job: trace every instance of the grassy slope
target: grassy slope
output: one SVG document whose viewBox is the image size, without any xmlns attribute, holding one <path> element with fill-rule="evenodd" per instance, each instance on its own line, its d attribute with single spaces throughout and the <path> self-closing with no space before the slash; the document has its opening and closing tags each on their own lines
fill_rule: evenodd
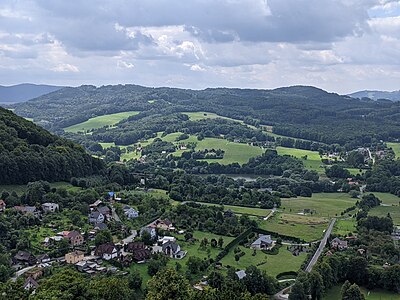
<svg viewBox="0 0 400 300">
<path fill-rule="evenodd" d="M 386 217 L 389 212 L 391 216 L 395 225 L 400 225 L 400 206 L 379 206 L 374 208 L 373 208 L 369 211 L 369 215 L 372 216 Z"/>
<path fill-rule="evenodd" d="M 5 191 L 10 192 L 10 193 L 14 191 L 19 195 L 20 195 L 26 191 L 27 187 L 26 185 L 0 185 L 0 192 Z M 71 183 L 63 182 L 53 182 L 55 183 L 50 183 L 50 186 L 53 188 L 60 188 L 62 187 L 70 191 L 72 190 L 76 190 L 75 191 L 80 189 L 79 187 L 75 187 L 70 184 Z"/>
<path fill-rule="evenodd" d="M 84 122 L 77 124 L 65 128 L 63 129 L 67 132 L 73 132 L 75 133 L 79 131 L 83 131 L 100 128 L 109 125 L 111 126 L 116 124 L 122 120 L 125 119 L 130 116 L 138 114 L 140 112 L 134 111 L 130 111 L 128 112 L 124 112 L 100 116 L 92 118 Z"/>
<path fill-rule="evenodd" d="M 399 158 L 400 156 L 400 143 L 389 143 L 388 141 L 387 146 L 392 148 L 395 154 L 396 158 Z"/>
<path fill-rule="evenodd" d="M 334 228 L 333 233 L 336 234 L 343 236 L 347 236 L 349 232 L 355 233 L 356 231 L 356 222 L 354 218 L 352 218 L 350 219 L 343 220 L 341 219 L 337 220 L 334 226 Z"/>
<path fill-rule="evenodd" d="M 382 201 L 382 203 L 389 205 L 399 205 L 400 203 L 400 197 L 397 196 L 389 193 L 373 192 L 372 193 Z"/>
<path fill-rule="evenodd" d="M 361 289 L 364 295 L 366 300 L 398 300 L 400 297 L 399 295 L 388 291 L 378 290 L 370 291 L 370 293 L 368 296 L 368 290 L 362 287 Z M 334 287 L 330 289 L 329 289 L 323 297 L 323 300 L 340 300 L 341 298 L 340 292 L 341 288 L 341 285 L 338 285 Z"/>
<path fill-rule="evenodd" d="M 304 150 L 292 148 L 282 147 L 280 147 L 280 146 L 275 149 L 277 150 L 279 155 L 290 155 L 300 159 L 305 156 L 307 155 L 307 160 L 302 160 L 306 168 L 308 168 L 316 171 L 319 173 L 324 173 L 325 169 L 319 166 L 323 165 L 319 154 L 317 151 Z"/>
<path fill-rule="evenodd" d="M 310 197 L 302 197 L 286 199 L 282 199 L 281 202 L 282 202 L 281 209 L 284 209 L 285 213 L 296 214 L 301 212 L 305 209 L 311 209 L 317 211 L 313 215 L 320 217 L 332 217 L 336 215 L 336 214 L 340 216 L 340 214 L 343 210 L 352 206 L 356 203 L 357 199 L 353 199 L 346 193 L 315 193 Z"/>
<path fill-rule="evenodd" d="M 273 216 L 266 221 L 259 221 L 259 227 L 263 229 L 294 237 L 297 237 L 309 242 L 317 240 L 321 238 L 325 229 L 327 228 L 330 219 L 324 218 L 312 217 L 296 215 L 291 215 L 282 213 L 278 213 Z"/>
<path fill-rule="evenodd" d="M 238 247 L 246 254 L 242 256 L 238 262 L 235 261 L 235 255 L 232 249 L 221 261 L 224 266 L 229 265 L 237 269 L 244 269 L 251 265 L 256 265 L 260 263 L 267 262 L 258 266 L 261 270 L 265 270 L 268 274 L 275 277 L 280 273 L 289 271 L 293 271 L 297 272 L 300 268 L 306 256 L 303 252 L 300 256 L 293 256 L 284 246 L 279 250 L 279 254 L 275 255 L 268 255 L 260 251 L 256 251 L 256 255 L 252 256 L 254 250 L 240 246 Z"/>
</svg>

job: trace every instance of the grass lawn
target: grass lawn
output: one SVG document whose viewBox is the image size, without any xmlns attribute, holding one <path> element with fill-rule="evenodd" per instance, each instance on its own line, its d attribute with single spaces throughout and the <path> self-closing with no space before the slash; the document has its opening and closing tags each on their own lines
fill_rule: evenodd
<svg viewBox="0 0 400 300">
<path fill-rule="evenodd" d="M 340 213 L 347 208 L 351 207 L 356 204 L 357 199 L 352 198 L 346 193 L 315 193 L 310 197 L 301 197 L 286 199 L 281 199 L 281 209 L 284 209 L 284 212 L 288 214 L 297 214 L 303 212 L 304 209 L 309 209 L 314 210 L 313 215 L 320 217 L 333 217 L 336 215 L 340 216 Z"/>
<path fill-rule="evenodd" d="M 329 223 L 329 219 L 325 218 L 313 217 L 309 216 L 293 215 L 282 213 L 278 213 L 273 216 L 266 221 L 259 221 L 259 226 L 260 228 L 288 236 L 297 237 L 307 242 L 315 241 L 320 239 L 327 228 Z"/>
<path fill-rule="evenodd" d="M 202 111 L 204 112 L 184 112 L 183 114 L 189 115 L 188 116 L 191 121 L 197 121 L 207 119 L 218 119 L 216 118 L 224 119 L 240 123 L 254 129 L 257 127 L 250 125 L 246 124 L 241 120 L 231 118 L 222 116 L 214 113 L 206 112 Z"/>
<path fill-rule="evenodd" d="M 400 157 L 400 143 L 389 143 L 388 141 L 387 146 L 392 148 L 395 154 L 395 157 L 398 158 Z"/>
<path fill-rule="evenodd" d="M 271 211 L 270 209 L 255 208 L 249 207 L 238 206 L 228 205 L 223 205 L 225 211 L 226 210 L 230 209 L 231 210 L 236 214 L 244 214 L 248 215 L 264 217 L 268 215 Z M 221 206 L 218 204 L 208 203 L 202 202 L 196 202 L 203 205 L 214 206 Z"/>
<path fill-rule="evenodd" d="M 381 200 L 383 204 L 390 205 L 400 205 L 400 197 L 397 196 L 389 193 L 374 192 L 370 192 L 372 193 Z M 367 193 L 368 195 L 368 192 Z"/>
<path fill-rule="evenodd" d="M 130 111 L 128 112 L 124 112 L 112 114 L 105 115 L 92 118 L 84 122 L 77 124 L 65 128 L 63 129 L 67 132 L 71 132 L 76 133 L 79 131 L 86 131 L 88 130 L 101 128 L 108 125 L 112 126 L 125 119 L 129 117 L 130 116 L 138 114 L 140 112 L 134 111 Z"/>
<path fill-rule="evenodd" d="M 400 225 L 400 206 L 379 206 L 373 208 L 369 211 L 369 215 L 371 216 L 386 217 L 389 212 L 391 216 L 395 225 Z"/>
<path fill-rule="evenodd" d="M 353 218 L 349 219 L 344 219 L 346 220 L 339 219 L 336 221 L 334 226 L 333 233 L 339 235 L 343 236 L 347 236 L 349 232 L 353 232 L 352 233 L 356 232 L 356 220 Z"/>
<path fill-rule="evenodd" d="M 242 164 L 247 163 L 250 158 L 261 155 L 264 151 L 260 147 L 252 146 L 246 144 L 230 142 L 224 139 L 210 138 L 206 138 L 203 140 L 198 142 L 197 145 L 196 150 L 215 149 L 221 149 L 225 151 L 224 158 L 222 159 L 210 159 L 205 161 L 210 163 L 214 162 L 218 162 L 222 164 L 228 164 L 238 162 L 236 163 Z"/>
<path fill-rule="evenodd" d="M 292 148 L 283 147 L 279 146 L 280 147 L 276 147 L 276 149 L 279 155 L 287 155 L 294 156 L 294 157 L 302 159 L 304 166 L 309 169 L 314 170 L 321 174 L 325 174 L 325 169 L 320 165 L 323 165 L 319 153 L 316 151 L 305 150 Z M 301 158 L 305 156 L 307 156 L 307 160 L 305 160 Z"/>
<path fill-rule="evenodd" d="M 14 191 L 19 195 L 23 194 L 27 189 L 27 185 L 0 185 L 0 194 L 2 191 L 6 191 L 10 193 Z M 71 183 L 65 182 L 53 182 L 55 183 L 50 183 L 50 186 L 53 188 L 65 188 L 69 191 L 76 191 L 82 189 L 79 187 L 75 187 L 70 184 Z"/>
<path fill-rule="evenodd" d="M 305 252 L 298 256 L 294 256 L 291 252 L 289 252 L 284 245 L 279 250 L 279 254 L 275 255 L 268 255 L 260 251 L 256 251 L 256 255 L 253 257 L 253 250 L 242 246 L 237 246 L 246 254 L 242 256 L 238 262 L 235 261 L 235 255 L 233 249 L 223 258 L 222 257 L 221 263 L 225 266 L 229 265 L 237 269 L 244 269 L 251 265 L 257 266 L 259 264 L 258 268 L 266 271 L 270 276 L 276 277 L 280 273 L 284 272 L 293 271 L 297 272 L 300 268 L 302 264 L 306 257 Z"/>
<path fill-rule="evenodd" d="M 361 287 L 361 291 L 362 291 L 364 295 L 366 300 L 396 300 L 400 299 L 400 295 L 392 292 L 381 290 L 377 290 L 369 291 L 365 288 Z M 327 291 L 325 295 L 323 296 L 323 300 L 340 300 L 341 298 L 340 292 L 341 288 L 341 285 L 337 285 Z"/>
</svg>

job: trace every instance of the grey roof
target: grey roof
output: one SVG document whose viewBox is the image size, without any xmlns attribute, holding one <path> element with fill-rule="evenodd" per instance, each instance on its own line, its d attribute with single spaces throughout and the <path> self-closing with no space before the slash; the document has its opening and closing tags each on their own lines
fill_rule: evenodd
<svg viewBox="0 0 400 300">
<path fill-rule="evenodd" d="M 110 213 L 110 209 L 106 206 L 102 206 L 104 207 L 98 207 L 97 211 L 98 209 L 98 213 L 99 212 L 103 214 L 108 214 Z"/>
<path fill-rule="evenodd" d="M 236 272 L 235 272 L 239 279 L 241 279 L 245 277 L 246 277 L 247 274 L 246 274 L 245 270 L 240 270 Z"/>
<path fill-rule="evenodd" d="M 108 226 L 104 223 L 95 223 L 94 228 L 98 228 L 99 230 L 103 230 L 108 229 Z"/>
<path fill-rule="evenodd" d="M 38 288 L 39 285 L 38 284 L 30 275 L 26 280 L 24 284 L 24 288 L 25 288 L 30 284 L 32 285 L 34 289 Z"/>
<path fill-rule="evenodd" d="M 96 219 L 101 215 L 103 214 L 99 213 L 101 212 L 95 211 L 90 214 L 90 218 Z"/>
<path fill-rule="evenodd" d="M 270 235 L 261 235 L 257 240 L 252 243 L 252 245 L 261 245 L 263 243 L 270 244 L 274 243 L 273 242 Z"/>
<path fill-rule="evenodd" d="M 173 253 L 176 253 L 178 250 L 179 245 L 177 243 L 170 241 L 167 242 L 162 245 L 162 250 L 165 251 L 169 246 L 172 249 Z"/>
</svg>

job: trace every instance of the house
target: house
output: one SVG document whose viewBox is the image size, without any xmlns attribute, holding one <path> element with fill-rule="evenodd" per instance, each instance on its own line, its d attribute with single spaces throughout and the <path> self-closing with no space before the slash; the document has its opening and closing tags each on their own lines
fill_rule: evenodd
<svg viewBox="0 0 400 300">
<path fill-rule="evenodd" d="M 1 212 L 5 211 L 6 207 L 6 205 L 5 201 L 0 199 L 0 212 Z"/>
<path fill-rule="evenodd" d="M 246 274 L 245 270 L 240 270 L 236 272 L 235 273 L 240 281 L 242 279 L 245 277 L 246 277 L 247 274 Z"/>
<path fill-rule="evenodd" d="M 101 200 L 96 200 L 94 203 L 89 205 L 90 208 L 94 209 L 98 207 L 102 202 Z"/>
<path fill-rule="evenodd" d="M 97 211 L 100 213 L 104 216 L 106 217 L 111 215 L 111 211 L 109 207 L 107 206 L 101 206 L 103 207 L 99 207 L 98 206 Z"/>
<path fill-rule="evenodd" d="M 97 230 L 104 230 L 108 229 L 108 226 L 104 223 L 95 223 L 94 225 L 94 229 Z"/>
<path fill-rule="evenodd" d="M 168 242 L 176 242 L 176 238 L 172 236 L 165 236 L 161 238 L 157 241 L 159 245 L 162 245 Z"/>
<path fill-rule="evenodd" d="M 23 286 L 24 290 L 34 290 L 38 288 L 39 286 L 37 282 L 31 277 L 28 277 L 25 281 L 24 285 Z"/>
<path fill-rule="evenodd" d="M 150 254 L 151 254 L 150 250 L 146 249 L 145 244 L 142 242 L 131 242 L 127 244 L 126 249 L 125 251 L 131 253 L 132 253 L 132 259 L 136 261 L 137 262 L 145 261 L 145 260 L 150 258 Z"/>
<path fill-rule="evenodd" d="M 162 245 L 162 252 L 166 255 L 172 258 L 181 259 L 185 257 L 187 253 L 187 251 L 181 251 L 181 250 L 180 246 L 176 243 L 171 241 L 169 241 Z"/>
<path fill-rule="evenodd" d="M 31 269 L 27 271 L 26 271 L 24 275 L 27 277 L 31 277 L 35 280 L 37 280 L 39 278 L 43 276 L 43 268 L 37 268 L 35 267 Z"/>
<path fill-rule="evenodd" d="M 145 232 L 149 233 L 152 239 L 156 238 L 157 234 L 156 229 L 151 227 L 144 227 L 142 228 L 141 228 L 140 232 L 140 236 L 142 236 L 144 232 Z"/>
<path fill-rule="evenodd" d="M 66 263 L 71 264 L 75 264 L 84 260 L 84 253 L 81 251 L 75 251 L 65 254 L 65 259 Z"/>
<path fill-rule="evenodd" d="M 99 256 L 106 260 L 109 260 L 117 257 L 118 255 L 118 251 L 114 244 L 112 243 L 108 243 L 100 245 L 96 248 L 95 253 L 96 256 Z"/>
<path fill-rule="evenodd" d="M 14 257 L 14 262 L 22 263 L 25 264 L 32 265 L 36 264 L 36 257 L 30 253 L 25 251 L 18 251 L 18 252 Z"/>
<path fill-rule="evenodd" d="M 56 212 L 58 209 L 59 211 L 59 205 L 55 203 L 43 203 L 42 205 L 42 209 L 45 213 Z"/>
<path fill-rule="evenodd" d="M 273 240 L 272 240 L 270 235 L 259 235 L 259 238 L 251 244 L 250 248 L 253 249 L 261 250 L 265 250 L 271 248 L 273 245 Z"/>
<path fill-rule="evenodd" d="M 336 237 L 331 242 L 331 248 L 336 249 L 341 251 L 342 250 L 346 250 L 348 247 L 348 243 L 347 241 L 343 241 Z"/>
<path fill-rule="evenodd" d="M 93 211 L 95 212 L 91 212 L 89 216 L 89 222 L 92 223 L 103 223 L 105 219 L 104 215 L 98 211 Z"/>
<path fill-rule="evenodd" d="M 72 231 L 68 233 L 66 237 L 69 241 L 69 242 L 72 246 L 76 246 L 81 245 L 84 243 L 84 237 L 77 231 Z"/>
<path fill-rule="evenodd" d="M 37 207 L 31 206 L 14 206 L 14 209 L 24 214 L 31 214 L 35 216 L 39 216 L 40 214 L 40 212 L 35 208 Z"/>
<path fill-rule="evenodd" d="M 154 224 L 155 227 L 163 230 L 174 231 L 175 229 L 175 228 L 170 220 L 167 219 L 163 220 L 159 219 L 155 221 Z"/>
<path fill-rule="evenodd" d="M 50 262 L 51 259 L 50 258 L 47 254 L 43 254 L 36 257 L 38 263 L 46 263 Z"/>
<path fill-rule="evenodd" d="M 123 207 L 124 214 L 125 214 L 128 219 L 138 218 L 137 217 L 139 216 L 139 212 L 133 208 L 126 205 L 126 206 Z"/>
</svg>

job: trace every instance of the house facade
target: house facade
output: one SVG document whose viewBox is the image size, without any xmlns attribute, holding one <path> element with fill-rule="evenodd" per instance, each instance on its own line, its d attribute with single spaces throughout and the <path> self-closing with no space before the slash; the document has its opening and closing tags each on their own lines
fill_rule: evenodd
<svg viewBox="0 0 400 300">
<path fill-rule="evenodd" d="M 133 208 L 128 206 L 125 206 L 123 209 L 124 213 L 128 219 L 133 219 L 138 217 L 139 216 L 139 212 Z"/>
<path fill-rule="evenodd" d="M 94 224 L 95 223 L 103 223 L 105 219 L 104 215 L 98 211 L 94 211 L 90 213 L 89 218 L 89 222 Z"/>
<path fill-rule="evenodd" d="M 342 251 L 342 250 L 346 250 L 348 247 L 348 242 L 346 241 L 340 240 L 340 239 L 336 237 L 331 242 L 331 248 Z"/>
<path fill-rule="evenodd" d="M 81 251 L 75 251 L 68 253 L 65 255 L 65 259 L 66 263 L 71 264 L 75 264 L 79 262 L 83 261 L 84 257 L 84 253 Z"/>
<path fill-rule="evenodd" d="M 48 213 L 50 213 L 55 212 L 59 210 L 59 205 L 55 203 L 44 203 L 43 202 L 42 207 L 43 212 Z"/>
<path fill-rule="evenodd" d="M 118 251 L 114 244 L 112 243 L 108 243 L 100 245 L 96 248 L 95 253 L 96 256 L 99 256 L 106 260 L 108 260 L 116 258 L 118 255 Z"/>
<path fill-rule="evenodd" d="M 36 257 L 29 252 L 23 251 L 18 251 L 14 258 L 13 257 L 14 262 L 19 263 L 30 265 L 30 266 L 36 264 L 37 260 Z"/>
<path fill-rule="evenodd" d="M 72 231 L 68 233 L 67 236 L 66 236 L 69 241 L 69 243 L 72 245 L 70 246 L 75 246 L 82 245 L 84 242 L 84 237 L 77 231 Z"/>
<path fill-rule="evenodd" d="M 187 253 L 186 251 L 181 251 L 181 250 L 180 246 L 177 243 L 171 241 L 164 243 L 162 246 L 162 252 L 166 255 L 172 258 L 179 259 L 181 259 L 185 257 Z"/>
</svg>

